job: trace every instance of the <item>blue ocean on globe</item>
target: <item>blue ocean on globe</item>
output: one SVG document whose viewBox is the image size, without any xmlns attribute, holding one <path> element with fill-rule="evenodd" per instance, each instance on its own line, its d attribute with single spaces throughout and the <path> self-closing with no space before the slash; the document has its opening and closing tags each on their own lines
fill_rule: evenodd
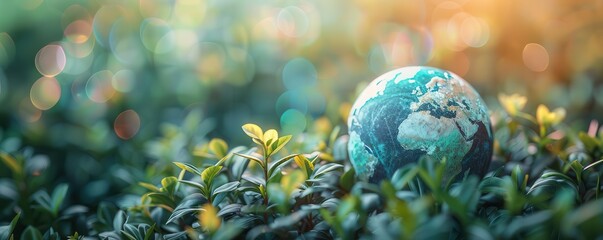
<svg viewBox="0 0 603 240">
<path fill-rule="evenodd" d="M 410 163 L 416 163 L 422 157 L 427 156 L 431 159 L 437 160 L 446 159 L 446 168 L 443 179 L 458 178 L 470 173 L 482 177 L 488 169 L 493 149 L 493 135 L 488 110 L 483 100 L 470 84 L 455 74 L 439 68 L 416 66 L 400 68 L 383 74 L 370 83 L 362 92 L 353 105 L 348 119 L 349 135 L 348 150 L 351 162 L 357 174 L 361 178 L 375 183 L 392 177 L 396 170 Z"/>
</svg>

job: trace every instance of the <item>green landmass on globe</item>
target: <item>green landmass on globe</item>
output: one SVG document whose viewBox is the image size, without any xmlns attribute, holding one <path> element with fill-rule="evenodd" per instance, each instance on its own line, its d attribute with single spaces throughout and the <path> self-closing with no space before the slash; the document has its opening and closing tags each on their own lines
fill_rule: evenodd
<svg viewBox="0 0 603 240">
<path fill-rule="evenodd" d="M 487 107 L 477 92 L 464 80 L 455 74 L 438 68 L 417 66 L 400 68 L 381 75 L 364 89 L 352 107 L 348 121 L 350 139 L 348 145 L 348 150 L 352 165 L 360 177 L 371 182 L 377 182 L 391 177 L 396 170 L 410 163 L 415 163 L 424 156 L 437 160 L 446 159 L 445 180 L 462 177 L 467 173 L 482 177 L 487 172 L 492 152 L 493 136 Z"/>
</svg>

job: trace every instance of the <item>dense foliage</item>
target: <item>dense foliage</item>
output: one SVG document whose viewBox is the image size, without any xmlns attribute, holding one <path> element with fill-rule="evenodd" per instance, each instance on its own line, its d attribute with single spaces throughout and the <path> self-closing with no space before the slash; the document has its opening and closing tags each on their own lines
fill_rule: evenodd
<svg viewBox="0 0 603 240">
<path fill-rule="evenodd" d="M 523 112 L 526 97 L 514 95 L 498 97 L 505 111 L 494 113 L 495 151 L 488 173 L 482 180 L 470 175 L 457 182 L 443 181 L 442 174 L 447 160 L 425 158 L 416 164 L 398 170 L 391 180 L 373 184 L 357 180 L 346 156 L 346 137 L 335 126 L 329 134 L 319 131 L 296 136 L 282 136 L 274 129 L 265 131 L 255 124 L 245 124 L 242 129 L 254 145 L 231 147 L 222 139 L 205 140 L 197 135 L 202 122 L 194 111 L 180 126 L 170 125 L 164 128 L 164 136 L 139 147 L 158 160 L 139 169 L 125 162 L 91 185 L 66 184 L 65 179 L 78 180 L 74 172 L 66 178 L 59 177 L 48 165 L 54 160 L 39 154 L 37 149 L 20 146 L 18 139 L 2 138 L 0 193 L 0 220 L 7 222 L 0 229 L 0 239 L 80 239 L 88 237 L 106 239 L 295 239 L 357 239 L 549 239 L 556 238 L 593 239 L 603 232 L 599 226 L 603 219 L 603 200 L 600 199 L 603 149 L 603 137 L 595 120 L 587 132 L 571 130 L 561 123 L 565 116 L 564 109 L 550 110 L 541 104 L 534 115 Z M 122 188 L 99 197 L 99 204 L 80 204 L 73 201 L 80 196 L 94 196 L 94 188 Z M 181 159 L 172 159 L 181 152 L 188 153 Z M 73 169 L 73 171 L 94 171 L 94 166 L 90 169 Z"/>
</svg>

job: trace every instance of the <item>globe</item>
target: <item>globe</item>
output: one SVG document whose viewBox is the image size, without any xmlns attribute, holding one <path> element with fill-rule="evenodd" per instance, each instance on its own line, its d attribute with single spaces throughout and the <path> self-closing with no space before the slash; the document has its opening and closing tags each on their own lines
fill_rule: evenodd
<svg viewBox="0 0 603 240">
<path fill-rule="evenodd" d="M 375 183 L 392 177 L 396 170 L 410 163 L 417 163 L 422 156 L 433 161 L 445 159 L 444 180 L 458 179 L 469 173 L 481 177 L 486 173 L 491 159 L 493 146 L 493 136 L 487 107 L 479 95 L 470 84 L 452 72 L 432 67 L 414 66 L 401 68 L 383 74 L 370 83 L 361 93 L 353 105 L 348 120 L 349 134 L 348 151 L 351 163 L 360 178 Z"/>
</svg>

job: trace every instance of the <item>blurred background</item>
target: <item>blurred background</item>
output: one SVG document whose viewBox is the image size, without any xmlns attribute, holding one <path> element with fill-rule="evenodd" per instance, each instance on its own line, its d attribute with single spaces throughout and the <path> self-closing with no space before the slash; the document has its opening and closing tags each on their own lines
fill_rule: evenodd
<svg viewBox="0 0 603 240">
<path fill-rule="evenodd" d="M 180 151 L 202 142 L 211 137 L 221 137 L 234 144 L 249 144 L 239 126 L 252 121 L 266 128 L 276 128 L 290 134 L 299 134 L 305 131 L 326 132 L 333 126 L 344 125 L 351 102 L 369 81 L 391 69 L 411 65 L 428 65 L 450 70 L 463 77 L 475 87 L 493 110 L 497 108 L 496 96 L 500 93 L 517 93 L 529 96 L 528 108 L 533 109 L 540 103 L 568 109 L 568 122 L 585 130 L 590 120 L 603 117 L 603 73 L 603 1 L 545 0 L 526 1 L 462 0 L 451 1 L 417 0 L 296 1 L 178 0 L 4 0 L 0 4 L 0 148 L 8 153 L 29 145 L 42 154 L 32 169 L 68 168 L 74 171 L 55 171 L 49 178 L 62 178 L 77 185 L 86 192 L 74 197 L 76 201 L 93 203 L 110 192 L 142 179 L 133 175 L 153 175 L 153 170 L 131 170 L 154 160 L 183 161 L 191 156 Z M 102 180 L 107 172 L 115 178 Z M 116 161 L 131 167 L 115 166 Z"/>
</svg>

